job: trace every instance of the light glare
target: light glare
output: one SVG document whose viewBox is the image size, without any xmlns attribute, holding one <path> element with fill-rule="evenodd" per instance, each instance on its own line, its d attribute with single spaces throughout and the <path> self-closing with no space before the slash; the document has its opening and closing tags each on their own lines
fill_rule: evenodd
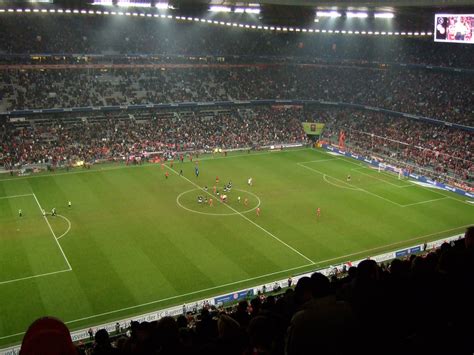
<svg viewBox="0 0 474 355">
<path fill-rule="evenodd" d="M 334 18 L 343 16 L 340 13 L 336 11 L 317 11 L 316 15 L 319 17 L 330 17 Z"/>
<path fill-rule="evenodd" d="M 346 15 L 349 18 L 367 18 L 368 16 L 368 14 L 364 12 L 347 12 Z"/>
</svg>

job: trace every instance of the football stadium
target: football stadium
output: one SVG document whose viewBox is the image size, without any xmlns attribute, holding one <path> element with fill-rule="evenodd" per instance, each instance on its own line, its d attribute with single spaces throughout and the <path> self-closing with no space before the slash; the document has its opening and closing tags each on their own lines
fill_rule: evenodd
<svg viewBox="0 0 474 355">
<path fill-rule="evenodd" d="M 472 333 L 474 276 L 474 7 L 471 1 L 266 0 L 249 2 L 230 0 L 77 0 L 3 1 L 0 9 L 0 354 L 228 354 L 243 355 L 356 354 L 473 354 L 474 348 Z"/>
</svg>

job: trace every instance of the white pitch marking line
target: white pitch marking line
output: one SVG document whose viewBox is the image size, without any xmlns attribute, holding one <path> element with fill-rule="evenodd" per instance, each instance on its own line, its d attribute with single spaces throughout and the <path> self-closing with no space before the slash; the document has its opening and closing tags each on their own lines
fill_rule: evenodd
<svg viewBox="0 0 474 355">
<path fill-rule="evenodd" d="M 265 274 L 259 276 L 237 281 L 221 285 L 211 287 L 187 293 L 156 300 L 141 304 L 123 308 L 98 314 L 69 321 L 65 322 L 67 324 L 79 322 L 84 320 L 91 319 L 106 315 L 117 313 L 128 310 L 142 307 L 153 304 L 159 303 L 170 300 L 188 296 L 225 287 L 230 286 L 237 284 L 255 280 L 262 278 L 295 270 L 300 269 L 314 265 L 314 263 L 304 265 L 283 270 Z M 16 336 L 25 334 L 25 332 L 22 332 L 0 337 L 0 340 Z M 69 271 L 71 270 L 63 270 L 65 271 Z"/>
<path fill-rule="evenodd" d="M 72 270 L 72 268 L 61 246 L 58 241 L 58 239 L 55 234 L 46 216 L 44 214 L 43 217 L 47 224 L 53 236 L 55 241 L 59 248 L 69 268 L 69 270 Z M 33 195 L 37 203 L 41 213 L 43 214 L 42 212 L 43 210 L 34 192 Z"/>
<path fill-rule="evenodd" d="M 309 161 L 297 162 L 297 164 L 313 163 L 328 162 L 326 161 L 340 160 L 340 158 L 329 158 L 331 159 L 327 159 L 313 160 Z"/>
<path fill-rule="evenodd" d="M 19 281 L 25 280 L 42 277 L 56 274 L 61 273 L 72 271 L 71 269 L 65 269 L 67 270 L 62 270 L 36 275 L 20 278 L 3 281 L 0 281 L 0 285 L 11 283 Z"/>
<path fill-rule="evenodd" d="M 27 179 L 35 178 L 50 177 L 88 173 L 94 173 L 106 171 L 110 171 L 122 169 L 142 168 L 149 167 L 155 167 L 158 165 L 151 163 L 142 165 L 122 166 L 107 167 L 89 170 L 75 171 L 60 173 L 45 174 L 39 175 L 35 175 L 20 177 L 1 179 L 0 178 L 0 182 L 7 181 L 11 181 Z M 197 159 L 200 161 L 227 159 L 234 158 L 249 157 L 263 155 L 283 153 L 295 151 L 303 151 L 313 149 L 311 148 L 291 148 L 281 151 L 269 151 L 257 153 L 244 154 L 232 155 L 225 157 L 221 157 L 207 156 L 203 158 Z M 187 161 L 183 163 L 190 163 Z"/>
<path fill-rule="evenodd" d="M 418 240 L 427 238 L 433 236 L 449 232 L 463 228 L 466 228 L 471 226 L 471 224 L 467 225 L 465 225 L 450 229 L 417 237 L 409 239 L 388 244 L 382 246 L 364 250 L 365 251 L 348 254 L 341 256 L 329 259 L 319 262 L 315 263 L 318 264 L 325 263 L 331 261 L 349 257 L 352 256 L 362 254 L 369 252 L 387 248 L 388 247 L 390 247 Z"/>
<path fill-rule="evenodd" d="M 412 185 L 399 185 L 392 183 L 388 181 L 364 172 L 360 170 L 364 169 L 368 169 L 366 168 L 364 168 L 360 167 L 362 168 L 357 168 L 351 169 L 351 170 L 377 180 L 381 181 L 397 188 L 402 188 L 407 187 Z"/>
<path fill-rule="evenodd" d="M 339 188 L 347 189 L 357 191 L 359 191 L 359 189 L 354 187 L 347 187 L 338 185 L 332 182 L 327 179 L 328 176 L 324 174 L 323 176 L 323 180 L 324 180 L 328 183 Z"/>
<path fill-rule="evenodd" d="M 24 197 L 31 196 L 34 194 L 20 194 L 22 195 L 18 195 L 6 196 L 0 197 L 0 199 L 6 199 L 15 198 Z"/>
<path fill-rule="evenodd" d="M 392 246 L 426 238 L 460 229 L 469 227 L 470 225 L 461 226 L 421 236 L 389 244 L 374 248 L 369 249 L 359 252 L 348 254 L 334 258 L 323 260 L 316 263 L 312 263 L 300 266 L 267 274 L 230 283 L 209 288 L 191 292 L 185 294 L 174 296 L 145 303 L 116 310 L 102 313 L 65 322 L 67 324 L 73 323 L 102 316 L 149 305 L 161 302 L 207 291 L 250 281 L 269 276 L 303 268 L 315 265 L 323 264 L 331 261 L 365 253 L 371 251 L 382 249 Z M 22 332 L 0 337 L 0 340 L 16 336 L 26 334 Z"/>
<path fill-rule="evenodd" d="M 235 209 L 231 206 L 227 204 L 224 205 L 226 206 L 234 212 L 239 215 L 246 220 L 254 225 L 285 246 L 308 261 L 314 264 L 314 261 L 313 261 L 309 258 L 291 246 L 274 235 L 270 232 L 253 221 L 240 212 Z M 195 183 L 184 176 L 179 174 L 178 172 L 166 165 L 165 165 L 167 169 L 171 170 L 172 172 L 186 180 L 197 188 L 205 193 L 213 198 L 216 197 Z"/>
<path fill-rule="evenodd" d="M 463 200 L 455 198 L 451 196 L 441 193 L 434 188 L 417 184 L 413 181 L 408 180 L 408 182 L 414 186 L 424 189 L 425 189 L 437 195 L 442 196 L 445 198 L 447 198 L 464 204 L 469 205 L 469 203 L 463 201 Z M 446 190 L 441 190 L 444 191 Z"/>
<path fill-rule="evenodd" d="M 57 237 L 58 240 L 65 236 L 70 231 L 71 227 L 71 223 L 69 219 L 59 214 L 57 214 L 57 216 L 65 220 L 68 224 L 68 228 L 67 228 L 66 232 L 64 232 L 61 236 Z"/>
<path fill-rule="evenodd" d="M 258 279 L 270 276 L 277 274 L 286 273 L 295 270 L 300 269 L 314 265 L 314 263 L 311 263 L 300 266 L 270 273 L 263 275 L 229 283 L 217 286 L 215 286 L 187 293 L 153 301 L 142 304 L 124 308 L 123 309 L 107 312 L 92 316 L 65 322 L 67 324 L 74 323 L 80 321 L 105 315 L 119 312 L 152 304 L 166 301 L 174 299 L 188 296 L 199 293 L 221 288 Z"/>
<path fill-rule="evenodd" d="M 466 202 L 460 199 L 458 199 L 435 190 L 433 188 L 415 184 L 415 182 L 408 179 L 407 181 L 408 183 L 413 185 L 427 190 L 432 192 L 436 194 L 450 199 L 461 203 L 473 206 L 473 205 Z M 358 165 L 360 164 L 358 164 L 349 160 L 350 158 L 341 155 L 341 158 L 338 159 L 340 159 L 347 162 L 351 164 Z M 316 150 L 313 150 L 317 153 L 326 156 L 330 153 L 327 152 L 320 152 Z M 409 186 L 405 186 L 403 187 L 407 187 Z M 341 159 L 344 158 L 346 159 Z M 441 190 L 444 191 L 446 190 Z"/>
<path fill-rule="evenodd" d="M 183 192 L 177 196 L 176 201 L 178 205 L 179 206 L 187 211 L 199 214 L 213 216 L 233 216 L 238 214 L 236 213 L 215 213 L 203 212 L 195 210 L 188 208 L 180 203 L 180 198 L 184 195 L 188 193 L 194 191 L 199 190 L 201 189 L 192 189 Z M 255 210 L 261 205 L 261 201 L 259 197 L 255 194 L 248 191 L 239 189 L 233 188 L 233 190 L 242 192 L 247 193 L 253 196 L 257 199 L 258 202 L 256 206 L 250 209 L 240 212 L 243 213 L 249 213 Z"/>
<path fill-rule="evenodd" d="M 306 166 L 298 163 L 296 164 L 307 169 L 318 173 L 322 175 L 323 175 L 323 180 L 325 175 L 333 179 L 358 190 L 366 193 L 375 197 L 379 198 L 396 205 L 400 207 L 404 206 L 400 204 L 371 192 L 359 187 L 354 187 L 351 185 L 337 178 L 331 176 L 327 174 L 321 172 L 317 170 Z M 326 179 L 324 180 L 328 182 Z M 345 187 L 340 187 L 343 188 Z"/>
<path fill-rule="evenodd" d="M 449 198 L 446 195 L 445 197 L 434 199 L 418 202 L 404 205 L 401 207 L 407 207 L 415 205 L 423 204 L 442 200 Z"/>
</svg>

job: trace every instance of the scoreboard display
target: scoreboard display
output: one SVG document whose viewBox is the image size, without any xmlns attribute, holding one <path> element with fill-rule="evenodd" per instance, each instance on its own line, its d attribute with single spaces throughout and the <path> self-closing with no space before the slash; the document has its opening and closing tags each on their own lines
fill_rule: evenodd
<svg viewBox="0 0 474 355">
<path fill-rule="evenodd" d="M 307 135 L 316 136 L 320 136 L 324 128 L 324 123 L 306 122 L 302 122 L 304 131 Z"/>
<path fill-rule="evenodd" d="M 435 18 L 434 41 L 438 42 L 455 43 L 474 44 L 474 14 L 436 14 Z"/>
</svg>

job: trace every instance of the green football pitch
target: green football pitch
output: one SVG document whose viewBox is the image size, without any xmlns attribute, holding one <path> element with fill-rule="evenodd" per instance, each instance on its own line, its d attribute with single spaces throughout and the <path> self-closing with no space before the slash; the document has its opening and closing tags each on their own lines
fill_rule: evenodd
<svg viewBox="0 0 474 355">
<path fill-rule="evenodd" d="M 59 317 L 72 329 L 82 328 L 255 285 L 344 261 L 357 259 L 462 232 L 474 221 L 474 207 L 463 198 L 449 192 L 422 187 L 391 174 L 374 170 L 356 161 L 332 155 L 321 150 L 307 148 L 272 152 L 235 153 L 228 156 L 203 156 L 198 160 L 199 176 L 195 176 L 196 162 L 175 162 L 173 167 L 150 164 L 139 166 L 110 165 L 41 175 L 0 179 L 0 345 L 18 342 L 30 323 L 39 316 L 50 315 Z M 213 191 L 217 175 L 219 179 L 218 190 L 227 196 L 227 203 L 221 203 Z M 198 194 L 214 201 L 213 205 L 197 202 Z M 57 209 L 58 216 L 43 215 L 41 210 L 51 211 L 53 207 Z M 223 184 L 231 181 L 234 185 L 230 192 L 223 192 Z M 316 216 L 317 207 L 321 208 L 321 217 Z M 254 179 L 251 187 L 247 182 L 249 177 Z M 256 207 L 262 212 L 257 216 Z"/>
</svg>

